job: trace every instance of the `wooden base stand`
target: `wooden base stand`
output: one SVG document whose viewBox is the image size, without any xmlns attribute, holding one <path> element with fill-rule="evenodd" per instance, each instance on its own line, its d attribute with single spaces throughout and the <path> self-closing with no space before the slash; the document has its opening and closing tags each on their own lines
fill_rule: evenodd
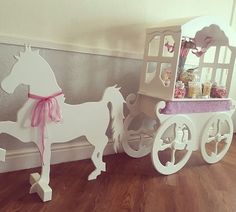
<svg viewBox="0 0 236 212">
<path fill-rule="evenodd" d="M 44 183 L 44 182 L 39 180 L 40 178 L 40 177 L 39 173 L 34 173 L 30 175 L 30 182 L 31 186 L 30 193 L 37 193 L 43 202 L 50 201 L 52 198 L 52 190 L 48 184 Z"/>
</svg>

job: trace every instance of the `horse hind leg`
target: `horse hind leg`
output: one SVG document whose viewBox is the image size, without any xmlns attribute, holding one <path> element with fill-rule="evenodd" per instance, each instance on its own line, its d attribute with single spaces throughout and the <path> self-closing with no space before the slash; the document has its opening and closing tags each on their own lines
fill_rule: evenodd
<svg viewBox="0 0 236 212">
<path fill-rule="evenodd" d="M 5 133 L 13 136 L 17 138 L 23 142 L 29 141 L 29 129 L 26 129 L 20 128 L 17 122 L 7 121 L 3 121 L 1 122 L 0 123 L 0 134 Z M 1 148 L 0 149 L 0 161 L 5 161 L 6 154 L 6 150 Z"/>
<path fill-rule="evenodd" d="M 88 138 L 91 143 L 92 144 L 93 144 L 95 148 L 93 153 L 92 154 L 91 158 L 93 163 L 95 167 L 95 170 L 89 174 L 91 175 L 88 176 L 88 180 L 92 180 L 96 179 L 98 175 L 100 175 L 102 171 L 106 172 L 106 166 L 105 162 L 102 161 L 103 154 L 105 147 L 108 142 L 108 140 L 107 136 L 103 136 L 102 138 L 100 137 L 92 138 Z"/>
</svg>

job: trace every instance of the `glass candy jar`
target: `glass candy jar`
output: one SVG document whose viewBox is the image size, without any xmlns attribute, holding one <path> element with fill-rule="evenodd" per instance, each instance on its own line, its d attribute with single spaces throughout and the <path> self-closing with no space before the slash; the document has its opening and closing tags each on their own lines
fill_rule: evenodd
<svg viewBox="0 0 236 212">
<path fill-rule="evenodd" d="M 189 69 L 181 72 L 179 77 L 180 81 L 181 81 L 186 85 L 188 85 L 188 82 L 197 81 L 198 79 L 198 75 L 196 69 L 196 68 L 194 69 Z"/>
<path fill-rule="evenodd" d="M 202 93 L 203 97 L 208 98 L 209 98 L 211 93 L 212 83 L 210 82 L 205 82 L 203 85 L 203 95 Z"/>
<path fill-rule="evenodd" d="M 177 98 L 184 98 L 186 93 L 186 89 L 184 83 L 181 81 L 177 81 L 175 87 L 174 97 Z"/>
<path fill-rule="evenodd" d="M 211 97 L 216 98 L 225 98 L 227 95 L 227 90 L 225 86 L 219 86 L 216 84 L 215 83 L 212 87 L 211 92 Z"/>
<path fill-rule="evenodd" d="M 188 97 L 191 98 L 197 98 L 202 96 L 202 86 L 200 82 L 188 82 Z"/>
</svg>

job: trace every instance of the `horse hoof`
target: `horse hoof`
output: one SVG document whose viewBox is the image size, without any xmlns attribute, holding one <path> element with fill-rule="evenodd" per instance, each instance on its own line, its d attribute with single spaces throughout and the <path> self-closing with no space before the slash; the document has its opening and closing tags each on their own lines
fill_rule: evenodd
<svg viewBox="0 0 236 212">
<path fill-rule="evenodd" d="M 96 171 L 93 171 L 88 177 L 89 182 L 90 180 L 94 180 L 98 177 L 97 176 L 101 174 L 101 171 L 100 171 L 94 170 Z"/>
<path fill-rule="evenodd" d="M 103 162 L 101 166 L 101 171 L 105 172 L 106 170 L 106 164 Z"/>
<path fill-rule="evenodd" d="M 43 202 L 50 201 L 52 198 L 52 190 L 48 184 L 44 182 L 39 180 L 39 181 L 34 183 L 31 187 L 30 190 L 30 194 L 35 193 L 37 193 Z"/>
</svg>

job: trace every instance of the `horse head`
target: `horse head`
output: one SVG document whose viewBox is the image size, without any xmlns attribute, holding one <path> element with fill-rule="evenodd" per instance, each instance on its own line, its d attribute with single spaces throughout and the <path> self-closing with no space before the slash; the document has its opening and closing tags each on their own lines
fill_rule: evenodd
<svg viewBox="0 0 236 212">
<path fill-rule="evenodd" d="M 2 89 L 6 91 L 8 93 L 13 93 L 17 86 L 21 84 L 27 85 L 31 88 L 39 88 L 46 87 L 41 84 L 43 84 L 50 83 L 53 78 L 56 83 L 54 74 L 49 65 L 39 54 L 39 50 L 33 51 L 32 52 L 31 47 L 26 46 L 24 52 L 20 52 L 20 56 L 16 56 L 14 57 L 18 60 L 17 61 L 14 65 L 9 75 L 2 81 L 1 85 Z"/>
</svg>

